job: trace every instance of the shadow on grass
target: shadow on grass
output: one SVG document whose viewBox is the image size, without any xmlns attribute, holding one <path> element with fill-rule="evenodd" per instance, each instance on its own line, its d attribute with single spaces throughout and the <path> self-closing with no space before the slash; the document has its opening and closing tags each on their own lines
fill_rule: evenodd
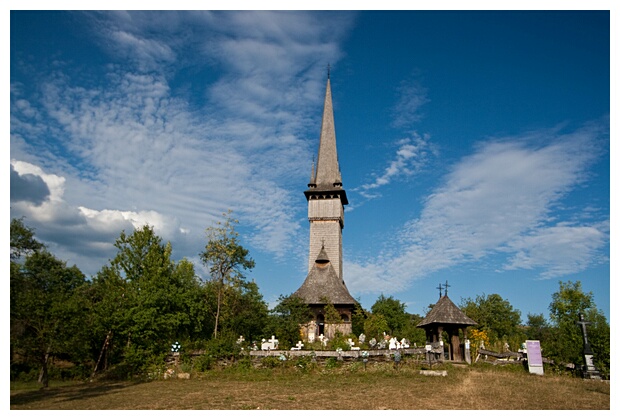
<svg viewBox="0 0 620 420">
<path fill-rule="evenodd" d="M 132 382 L 125 382 L 121 383 L 117 382 L 96 382 L 94 383 L 84 383 L 68 386 L 44 388 L 28 391 L 20 391 L 11 395 L 10 404 L 12 409 L 19 409 L 19 406 L 28 405 L 46 400 L 52 404 L 54 401 L 59 402 L 65 402 L 79 400 L 85 400 L 106 394 L 118 392 L 131 386 L 137 384 Z"/>
</svg>

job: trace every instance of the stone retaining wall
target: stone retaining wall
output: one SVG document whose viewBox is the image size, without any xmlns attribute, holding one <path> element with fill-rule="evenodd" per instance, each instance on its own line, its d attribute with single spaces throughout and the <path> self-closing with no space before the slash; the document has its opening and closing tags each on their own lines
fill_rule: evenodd
<svg viewBox="0 0 620 420">
<path fill-rule="evenodd" d="M 369 357 L 389 357 L 397 350 L 382 349 L 384 350 L 352 350 L 339 352 L 335 351 L 322 351 L 300 350 L 257 350 L 249 352 L 250 356 L 259 357 L 264 357 L 273 356 L 278 357 L 283 354 L 288 358 L 292 357 L 313 356 L 313 355 L 318 358 L 337 357 L 348 358 L 362 358 L 361 351 L 367 351 Z M 401 355 L 412 355 L 416 354 L 421 355 L 425 354 L 426 350 L 422 347 L 417 348 L 399 349 Z"/>
</svg>

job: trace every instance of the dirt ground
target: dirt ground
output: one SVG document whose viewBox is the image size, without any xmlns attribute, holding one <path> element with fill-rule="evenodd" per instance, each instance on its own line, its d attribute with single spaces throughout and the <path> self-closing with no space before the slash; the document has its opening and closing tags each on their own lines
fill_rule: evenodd
<svg viewBox="0 0 620 420">
<path fill-rule="evenodd" d="M 548 375 L 543 376 L 497 371 L 484 371 L 468 368 L 451 368 L 446 370 L 446 376 L 427 376 L 420 374 L 420 369 L 403 367 L 397 371 L 393 369 L 348 371 L 344 370 L 323 370 L 309 373 L 275 369 L 261 372 L 238 373 L 214 372 L 194 376 L 188 380 L 173 379 L 144 382 L 105 382 L 53 384 L 47 389 L 18 389 L 12 386 L 10 401 L 10 410 L 248 410 L 570 410 L 610 410 L 610 385 L 608 381 L 598 381 Z"/>
</svg>

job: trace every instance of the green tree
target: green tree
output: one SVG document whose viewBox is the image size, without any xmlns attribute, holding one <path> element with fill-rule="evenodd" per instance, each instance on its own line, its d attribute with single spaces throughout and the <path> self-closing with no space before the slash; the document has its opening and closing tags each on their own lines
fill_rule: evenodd
<svg viewBox="0 0 620 420">
<path fill-rule="evenodd" d="M 371 313 L 366 319 L 364 323 L 364 332 L 368 340 L 374 338 L 380 341 L 383 337 L 383 333 L 389 330 L 389 325 L 383 314 Z"/>
<path fill-rule="evenodd" d="M 275 335 L 283 346 L 291 346 L 298 342 L 301 338 L 300 331 L 300 326 L 308 323 L 312 318 L 312 314 L 308 306 L 303 299 L 293 295 L 283 296 L 278 297 L 278 303 L 271 311 L 267 327 L 265 332 Z"/>
<path fill-rule="evenodd" d="M 230 332 L 236 339 L 241 335 L 248 341 L 256 340 L 261 338 L 268 319 L 269 312 L 268 307 L 259 291 L 258 285 L 253 281 L 249 282 L 242 282 L 236 287 L 231 287 L 227 289 L 223 303 L 226 310 L 226 315 L 222 319 L 221 330 Z"/>
<path fill-rule="evenodd" d="M 526 335 L 528 340 L 537 340 L 543 342 L 543 343 L 548 341 L 551 333 L 550 326 L 543 314 L 528 314 L 527 316 L 528 320 L 526 324 Z"/>
<path fill-rule="evenodd" d="M 572 363 L 579 365 L 583 363 L 583 338 L 581 329 L 576 323 L 579 319 L 579 313 L 584 314 L 585 319 L 591 323 L 588 327 L 588 338 L 595 356 L 595 364 L 601 373 L 608 373 L 610 365 L 610 330 L 606 319 L 603 314 L 599 312 L 594 303 L 594 298 L 592 292 L 584 292 L 580 281 L 572 282 L 565 282 L 559 281 L 559 290 L 552 295 L 552 301 L 549 307 L 551 321 L 554 328 L 550 344 L 548 348 L 548 356 L 557 362 Z"/>
<path fill-rule="evenodd" d="M 461 310 L 469 317 L 478 323 L 477 329 L 486 332 L 491 342 L 495 342 L 499 340 L 507 340 L 512 345 L 516 347 L 521 343 L 524 338 L 520 328 L 521 320 L 521 314 L 519 310 L 513 308 L 509 302 L 497 294 L 492 294 L 487 296 L 483 294 L 474 300 L 470 298 L 464 299 L 461 304 Z"/>
<path fill-rule="evenodd" d="M 403 337 L 406 337 L 413 344 L 415 343 L 419 345 L 426 343 L 426 333 L 424 329 L 416 327 L 423 319 L 425 318 L 417 314 L 409 314 L 409 321 L 407 326 L 403 332 Z"/>
<path fill-rule="evenodd" d="M 65 262 L 59 260 L 41 246 L 34 246 L 39 249 L 28 253 L 22 265 L 11 262 L 10 305 L 11 343 L 12 351 L 23 359 L 39 366 L 40 370 L 38 381 L 44 387 L 48 387 L 48 368 L 52 358 L 73 353 L 78 350 L 82 343 L 79 338 L 83 336 L 83 326 L 84 312 L 82 306 L 82 291 L 86 283 L 85 277 L 76 266 L 67 267 Z"/>
<path fill-rule="evenodd" d="M 361 305 L 358 303 L 360 299 L 358 299 L 355 305 L 352 315 L 351 319 L 352 325 L 352 331 L 354 335 L 359 337 L 364 331 L 364 324 L 366 319 L 368 315 L 367 311 L 363 309 Z"/>
<path fill-rule="evenodd" d="M 114 358 L 114 362 L 122 362 L 130 374 L 141 369 L 146 363 L 160 363 L 174 341 L 189 337 L 195 329 L 190 313 L 196 313 L 195 304 L 199 299 L 201 293 L 191 264 L 184 260 L 177 264 L 171 259 L 172 248 L 169 243 L 164 245 L 151 226 L 145 226 L 128 235 L 123 231 L 115 244 L 118 251 L 114 259 L 97 274 L 93 281 L 93 288 L 91 292 L 92 310 L 96 317 L 93 323 L 101 348 L 97 365 L 104 355 Z"/>
<path fill-rule="evenodd" d="M 217 338 L 224 294 L 229 286 L 238 286 L 244 281 L 245 277 L 243 270 L 251 270 L 255 265 L 254 261 L 248 256 L 249 252 L 239 242 L 239 235 L 235 230 L 235 226 L 239 222 L 231 217 L 231 210 L 223 214 L 226 220 L 206 229 L 207 243 L 204 250 L 200 255 L 202 261 L 208 269 L 210 274 L 210 280 L 215 287 L 216 293 L 216 305 L 215 322 L 213 336 Z"/>
<path fill-rule="evenodd" d="M 34 230 L 23 223 L 23 218 L 18 219 L 12 218 L 10 226 L 10 257 L 11 261 L 17 261 L 24 255 L 28 255 L 32 253 L 43 249 L 45 246 L 34 238 Z"/>
<path fill-rule="evenodd" d="M 410 317 L 405 311 L 405 304 L 396 299 L 391 296 L 386 298 L 382 293 L 373 305 L 372 304 L 371 310 L 373 314 L 383 316 L 387 323 L 387 330 L 386 332 L 393 336 L 402 336 L 410 323 Z"/>
<path fill-rule="evenodd" d="M 329 298 L 324 296 L 319 299 L 325 305 L 324 310 L 324 320 L 326 324 L 335 324 L 342 323 L 342 319 L 339 313 Z"/>
</svg>

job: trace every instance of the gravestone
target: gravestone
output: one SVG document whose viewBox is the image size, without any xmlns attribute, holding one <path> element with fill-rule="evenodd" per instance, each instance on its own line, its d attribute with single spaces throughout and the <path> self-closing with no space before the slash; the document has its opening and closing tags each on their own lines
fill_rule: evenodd
<svg viewBox="0 0 620 420">
<path fill-rule="evenodd" d="M 471 364 L 471 359 L 470 344 L 470 340 L 468 339 L 466 339 L 464 345 L 464 352 L 465 360 L 467 364 Z"/>
<path fill-rule="evenodd" d="M 401 354 L 399 350 L 396 350 L 394 353 L 394 368 L 398 370 L 401 359 Z"/>
<path fill-rule="evenodd" d="M 432 346 L 431 344 L 427 344 L 425 345 L 426 359 L 430 366 L 432 366 L 432 362 L 434 357 L 432 353 Z"/>
<path fill-rule="evenodd" d="M 352 351 L 356 351 L 360 350 L 360 347 L 355 345 L 354 341 L 350 338 L 348 338 L 347 341 L 347 343 Z"/>
<path fill-rule="evenodd" d="M 361 354 L 363 359 L 362 360 L 364 364 L 364 368 L 366 371 L 366 365 L 368 361 L 368 357 L 369 355 L 368 351 L 365 350 L 361 352 Z"/>
<path fill-rule="evenodd" d="M 262 340 L 261 349 L 262 350 L 268 350 L 268 351 L 277 349 L 278 348 L 279 340 L 276 339 L 273 335 L 270 340 L 265 341 L 265 339 Z"/>
<path fill-rule="evenodd" d="M 579 313 L 579 321 L 575 322 L 581 327 L 582 331 L 584 347 L 583 350 L 583 355 L 585 364 L 583 370 L 583 377 L 587 379 L 601 379 L 600 373 L 596 368 L 593 362 L 593 354 L 587 335 L 587 331 L 586 326 L 592 323 L 585 320 L 583 313 Z"/>
<path fill-rule="evenodd" d="M 313 320 L 312 319 L 308 325 L 308 342 L 310 343 L 314 343 L 316 338 L 316 322 Z"/>
<path fill-rule="evenodd" d="M 544 375 L 543 363 L 541 350 L 540 345 L 540 341 L 536 340 L 526 340 L 527 357 L 529 372 L 533 374 Z"/>
<path fill-rule="evenodd" d="M 518 349 L 518 353 L 520 353 L 520 358 L 522 359 L 527 357 L 527 349 L 525 341 L 524 343 L 522 343 L 519 350 Z"/>
<path fill-rule="evenodd" d="M 391 337 L 389 341 L 389 349 L 392 350 L 399 348 L 399 343 L 396 337 Z"/>
</svg>

